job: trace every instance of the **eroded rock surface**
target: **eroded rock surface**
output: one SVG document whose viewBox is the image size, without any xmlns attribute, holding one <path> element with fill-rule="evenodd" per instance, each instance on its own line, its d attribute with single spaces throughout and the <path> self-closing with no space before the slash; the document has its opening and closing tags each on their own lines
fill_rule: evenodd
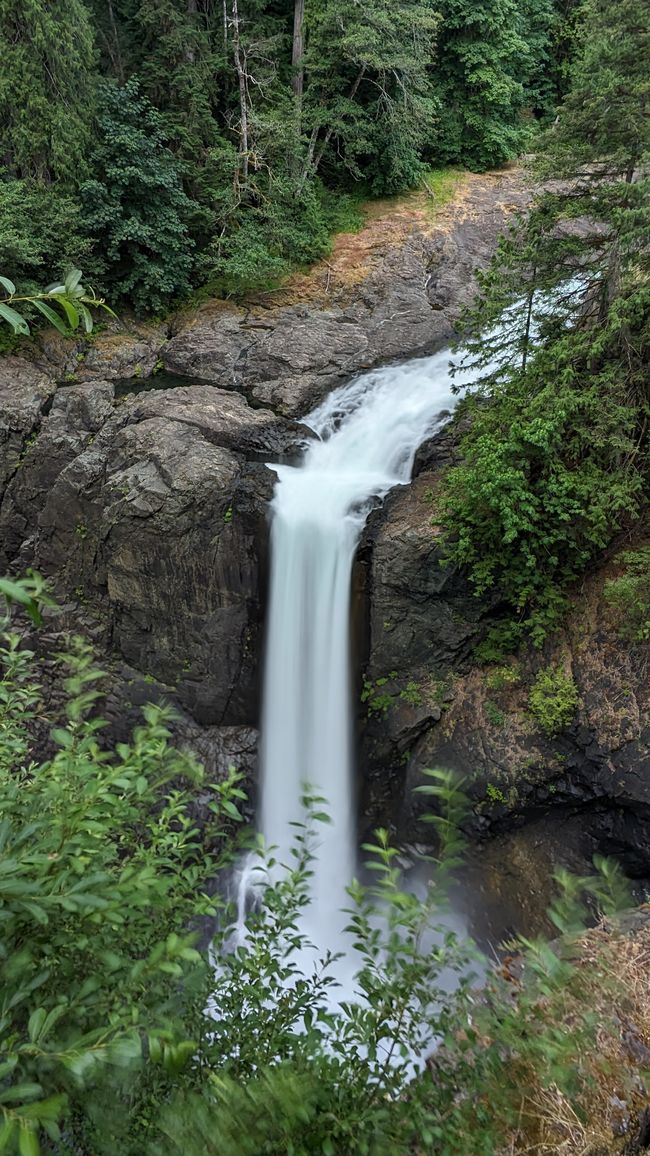
<svg viewBox="0 0 650 1156">
<path fill-rule="evenodd" d="M 621 637 L 621 623 L 603 598 L 603 583 L 618 572 L 615 556 L 587 578 L 563 629 L 539 652 L 526 650 L 502 668 L 456 666 L 439 699 L 439 717 L 426 719 L 410 744 L 403 718 L 401 731 L 393 722 L 394 745 L 389 761 L 402 784 L 392 798 L 401 797 L 401 833 L 422 839 L 422 797 L 412 792 L 423 780 L 423 769 L 442 766 L 454 769 L 466 778 L 474 809 L 470 825 L 475 834 L 490 835 L 554 815 L 562 822 L 578 814 L 583 848 L 618 857 L 632 876 L 650 876 L 650 844 L 647 833 L 650 816 L 650 644 L 631 642 Z M 552 735 L 544 730 L 531 708 L 530 689 L 539 670 L 550 668 L 571 677 L 578 691 L 578 706 L 568 724 Z M 400 769 L 398 753 L 404 752 Z"/>
<path fill-rule="evenodd" d="M 520 172 L 514 171 L 469 178 L 450 206 L 433 219 L 423 209 L 406 212 L 387 229 L 368 230 L 376 241 L 354 245 L 351 238 L 346 262 L 335 256 L 301 281 L 298 277 L 274 298 L 268 295 L 244 308 L 214 302 L 179 320 L 177 333 L 160 353 L 167 369 L 244 393 L 252 402 L 271 406 L 277 412 L 294 416 L 304 414 L 341 381 L 360 371 L 388 362 L 430 353 L 451 339 L 460 312 L 475 290 L 473 272 L 488 262 L 510 212 L 527 204 L 531 192 Z"/>
<path fill-rule="evenodd" d="M 71 628 L 83 621 L 101 647 L 111 648 L 142 673 L 175 687 L 180 702 L 201 724 L 251 725 L 257 718 L 263 599 L 266 579 L 267 508 L 275 475 L 261 463 L 293 452 L 308 432 L 266 410 L 252 410 L 243 397 L 203 384 L 133 396 L 116 405 L 110 381 L 59 387 L 34 442 L 22 451 L 20 466 L 9 480 L 0 509 L 0 525 L 5 562 L 14 559 L 19 566 L 32 565 L 54 578 L 56 589 L 65 600 Z M 24 418 L 24 392 L 17 392 L 13 426 L 31 428 L 36 411 L 34 402 Z"/>
<path fill-rule="evenodd" d="M 28 442 L 33 439 L 38 429 L 44 409 L 55 391 L 55 384 L 51 375 L 40 370 L 32 363 L 15 356 L 0 357 L 0 499 L 9 481 L 19 467 Z"/>
</svg>

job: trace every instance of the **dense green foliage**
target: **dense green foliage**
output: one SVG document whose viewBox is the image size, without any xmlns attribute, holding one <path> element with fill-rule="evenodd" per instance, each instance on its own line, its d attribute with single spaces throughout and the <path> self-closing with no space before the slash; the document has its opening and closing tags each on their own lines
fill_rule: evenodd
<svg viewBox="0 0 650 1156">
<path fill-rule="evenodd" d="M 597 1025 L 590 1018 L 585 975 L 542 944 L 528 944 L 528 982 L 513 1001 L 512 985 L 491 977 L 488 997 L 477 997 L 470 978 L 474 955 L 443 925 L 445 881 L 463 846 L 458 829 L 466 803 L 457 785 L 443 772 L 431 772 L 423 790 L 430 798 L 439 845 L 432 882 L 423 900 L 402 889 L 396 851 L 381 830 L 366 850 L 374 866 L 374 884 L 350 888 L 349 933 L 355 952 L 355 980 L 346 1001 L 336 1000 L 335 959 L 300 965 L 307 942 L 300 923 L 308 899 L 313 829 L 322 800 L 309 801 L 311 817 L 297 833 L 292 867 L 265 888 L 260 907 L 249 915 L 247 938 L 234 947 L 215 876 L 227 863 L 228 827 L 238 823 L 241 796 L 235 780 L 209 785 L 197 764 L 170 744 L 169 711 L 149 706 L 130 741 L 109 752 L 102 744 L 103 723 L 93 716 L 102 679 L 85 644 L 73 641 L 59 660 L 67 698 L 51 730 L 52 754 L 44 761 L 34 760 L 31 725 L 42 720 L 43 705 L 31 654 L 6 614 L 0 642 L 0 909 L 3 931 L 0 953 L 0 1150 L 7 1153 L 100 1156 L 263 1156 L 434 1152 L 439 1156 L 490 1156 L 519 1121 L 531 1078 L 567 1089 L 583 1077 L 583 1058 Z M 573 880 L 552 913 L 561 930 L 576 930 L 581 893 L 588 887 L 604 909 L 621 885 L 609 867 L 593 880 Z M 46 598 L 40 578 L 0 582 L 0 594 L 38 619 Z M 427 1056 L 436 1037 L 444 1043 L 434 1065 L 413 1073 L 405 1060 Z M 221 916 L 212 959 L 206 948 L 215 913 Z M 572 1027 L 568 1034 L 556 1026 L 569 1007 Z M 456 973 L 456 995 L 447 996 L 447 981 Z M 200 823 L 195 800 L 200 783 Z"/>
<path fill-rule="evenodd" d="M 522 113 L 525 100 L 522 61 L 526 61 L 528 48 L 522 34 L 526 32 L 517 0 L 443 0 L 444 23 L 439 46 L 440 57 L 436 83 L 440 105 L 440 150 L 444 158 L 485 168 L 500 164 L 518 153 L 529 135 Z M 550 9 L 547 13 L 546 40 L 551 21 Z"/>
<path fill-rule="evenodd" d="M 0 265 L 24 282 L 47 266 L 61 275 L 69 262 L 83 264 L 114 303 L 131 303 L 139 311 L 160 310 L 195 286 L 207 284 L 215 292 L 238 293 L 274 282 L 291 268 L 324 256 L 341 217 L 340 198 L 399 192 L 416 185 L 426 168 L 449 163 L 482 168 L 513 158 L 529 138 L 533 118 L 553 113 L 560 67 L 558 29 L 565 26 L 554 0 L 505 0 L 477 6 L 462 0 L 372 0 L 362 5 L 332 0 L 219 0 L 71 0 L 65 7 L 42 0 L 8 0 L 0 6 L 0 125 Z"/>
<path fill-rule="evenodd" d="M 64 5 L 55 5 L 38 0 L 3 0 L 0 16 L 0 123 L 2 134 L 0 141 L 0 172 L 24 179 L 31 178 L 46 184 L 61 182 L 68 190 L 73 187 L 84 165 L 93 109 L 93 33 L 90 14 L 83 0 L 70 0 Z M 2 252 L 0 262 L 4 264 L 5 256 Z"/>
<path fill-rule="evenodd" d="M 478 593 L 496 588 L 504 597 L 508 613 L 493 629 L 482 653 L 492 660 L 529 630 L 537 643 L 560 618 L 569 585 L 622 526 L 639 514 L 648 495 L 648 423 L 650 399 L 650 230 L 648 162 L 650 155 L 650 13 L 641 0 L 590 0 L 583 9 L 582 48 L 573 69 L 571 88 L 552 131 L 546 137 L 536 165 L 542 176 L 562 178 L 562 184 L 540 194 L 529 216 L 503 241 L 491 269 L 480 280 L 483 292 L 469 322 L 474 330 L 493 331 L 470 348 L 487 373 L 474 392 L 474 420 L 463 442 L 464 462 L 449 474 L 445 502 L 453 556 L 468 565 Z"/>
<path fill-rule="evenodd" d="M 137 82 L 131 80 L 121 88 L 112 82 L 99 85 L 100 109 L 97 120 L 97 134 L 91 157 L 92 178 L 82 184 L 80 192 L 86 232 L 98 241 L 99 254 L 96 260 L 99 278 L 112 295 L 126 295 L 140 311 L 147 309 L 160 310 L 172 295 L 188 290 L 193 248 L 187 225 L 190 203 L 183 191 L 179 165 L 164 145 L 160 117 L 146 99 L 139 95 Z"/>
</svg>

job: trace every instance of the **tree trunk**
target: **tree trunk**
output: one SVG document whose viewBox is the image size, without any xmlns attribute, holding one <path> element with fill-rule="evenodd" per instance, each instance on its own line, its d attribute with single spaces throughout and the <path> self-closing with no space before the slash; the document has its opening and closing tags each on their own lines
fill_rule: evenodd
<svg viewBox="0 0 650 1156">
<path fill-rule="evenodd" d="M 292 61 L 292 87 L 298 108 L 298 120 L 300 123 L 300 108 L 302 101 L 304 81 L 304 13 L 305 5 L 304 0 L 294 0 L 294 15 Z"/>
<path fill-rule="evenodd" d="M 296 194 L 299 196 L 308 178 L 316 174 L 329 143 L 334 133 L 334 128 L 330 126 L 327 130 L 319 148 L 316 153 L 317 134 L 318 130 L 312 133 L 308 155 L 298 186 Z M 348 100 L 353 100 L 366 72 L 365 63 L 360 69 L 352 85 L 348 96 Z"/>
<path fill-rule="evenodd" d="M 110 56 L 116 76 L 120 84 L 124 84 L 125 77 L 121 54 L 119 38 L 112 0 L 108 0 L 108 11 L 112 37 L 112 46 L 108 45 Z"/>
<path fill-rule="evenodd" d="M 534 297 L 534 288 L 531 287 L 527 299 L 526 320 L 522 356 L 522 372 L 526 374 L 530 343 L 530 337 L 532 318 L 532 312 Z M 537 267 L 535 264 L 533 268 L 531 281 L 534 287 L 537 272 Z"/>
<path fill-rule="evenodd" d="M 232 28 L 234 61 L 238 79 L 240 104 L 240 145 L 239 149 L 240 163 L 240 173 L 241 179 L 245 184 L 248 180 L 249 166 L 248 113 L 247 100 L 246 74 L 241 49 L 240 24 L 238 6 L 238 0 L 232 0 Z"/>
<path fill-rule="evenodd" d="M 188 63 L 193 64 L 195 63 L 195 52 L 193 44 L 191 43 L 186 46 L 185 53 L 185 58 Z M 196 16 L 198 9 L 197 0 L 187 0 L 187 14 L 189 17 Z"/>
</svg>

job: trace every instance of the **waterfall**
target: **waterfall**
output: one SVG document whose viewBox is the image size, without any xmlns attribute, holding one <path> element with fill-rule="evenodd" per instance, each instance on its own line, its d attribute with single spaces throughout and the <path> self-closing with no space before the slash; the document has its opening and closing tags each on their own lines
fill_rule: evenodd
<svg viewBox="0 0 650 1156">
<path fill-rule="evenodd" d="M 311 903 L 307 915 L 308 931 L 321 950 L 339 946 L 347 888 L 355 872 L 355 816 L 351 746 L 351 699 L 349 628 L 351 572 L 356 547 L 371 507 L 393 487 L 409 483 L 416 450 L 422 441 L 445 423 L 457 399 L 451 388 L 450 354 L 447 349 L 435 355 L 368 373 L 339 388 L 303 420 L 316 434 L 299 466 L 274 466 L 278 480 L 272 505 L 271 576 L 261 747 L 261 831 L 267 845 L 277 847 L 276 859 L 288 865 L 296 824 L 303 818 L 301 799 L 305 782 L 326 800 L 331 822 L 318 827 Z M 456 375 L 455 386 L 467 383 L 470 373 Z"/>
</svg>

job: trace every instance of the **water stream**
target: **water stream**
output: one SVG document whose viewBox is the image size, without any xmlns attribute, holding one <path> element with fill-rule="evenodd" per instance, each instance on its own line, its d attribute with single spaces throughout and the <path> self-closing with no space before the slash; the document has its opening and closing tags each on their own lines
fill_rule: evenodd
<svg viewBox="0 0 650 1156">
<path fill-rule="evenodd" d="M 262 728 L 260 828 L 267 846 L 277 847 L 276 859 L 288 865 L 296 824 L 303 818 L 302 794 L 305 783 L 326 800 L 332 823 L 318 828 L 311 901 L 305 929 L 320 951 L 343 947 L 341 910 L 346 904 L 345 889 L 356 872 L 355 809 L 352 768 L 349 622 L 352 563 L 359 538 L 371 508 L 395 486 L 409 483 L 417 447 L 447 421 L 459 395 L 453 392 L 448 349 L 435 355 L 368 373 L 339 388 L 303 420 L 318 435 L 299 466 L 273 466 L 279 476 L 272 505 L 271 555 L 272 565 Z M 454 377 L 454 387 L 467 385 L 471 374 L 464 371 Z"/>
</svg>

